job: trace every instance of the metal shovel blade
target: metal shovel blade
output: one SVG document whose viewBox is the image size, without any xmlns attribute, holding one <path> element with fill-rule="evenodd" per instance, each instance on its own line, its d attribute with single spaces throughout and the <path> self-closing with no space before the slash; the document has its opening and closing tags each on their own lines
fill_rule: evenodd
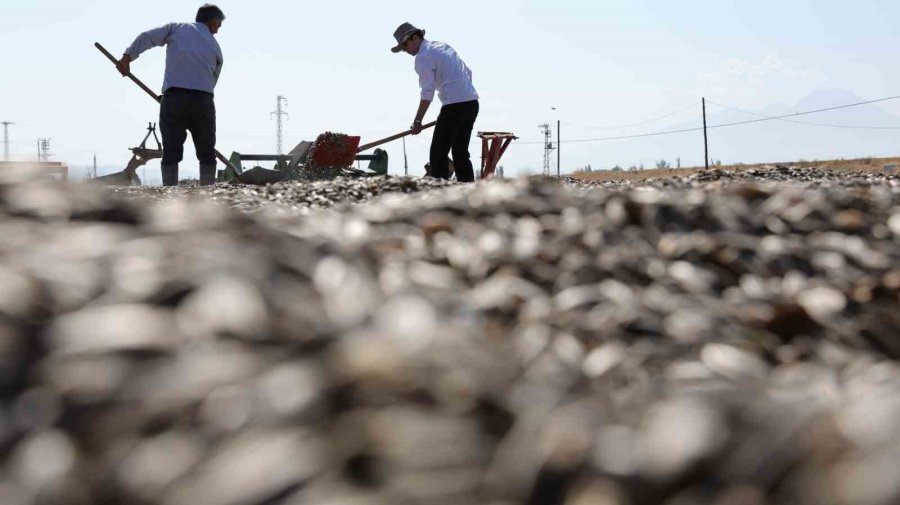
<svg viewBox="0 0 900 505">
<path fill-rule="evenodd" d="M 350 136 L 328 133 L 317 136 L 313 151 L 313 162 L 316 166 L 323 167 L 347 167 L 352 165 L 358 152 L 358 149 L 361 137 L 357 136 Z"/>
</svg>

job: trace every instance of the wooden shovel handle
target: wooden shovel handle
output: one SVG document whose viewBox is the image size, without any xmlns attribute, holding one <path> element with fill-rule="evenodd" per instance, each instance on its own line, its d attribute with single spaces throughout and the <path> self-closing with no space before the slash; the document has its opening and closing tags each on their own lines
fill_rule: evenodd
<svg viewBox="0 0 900 505">
<path fill-rule="evenodd" d="M 129 72 L 127 76 L 137 85 L 148 94 L 158 102 L 161 102 L 161 97 L 153 92 L 152 90 L 136 77 Z M 94 43 L 95 47 L 109 59 L 112 63 L 118 67 L 118 60 L 110 53 L 99 43 Z"/>
<path fill-rule="evenodd" d="M 358 148 L 358 153 L 384 144 L 401 138 L 409 135 L 412 133 L 412 129 L 404 132 L 396 134 L 392 136 L 367 144 L 363 145 Z M 428 129 L 436 124 L 436 121 L 434 121 L 429 123 L 422 126 L 422 130 Z"/>
</svg>

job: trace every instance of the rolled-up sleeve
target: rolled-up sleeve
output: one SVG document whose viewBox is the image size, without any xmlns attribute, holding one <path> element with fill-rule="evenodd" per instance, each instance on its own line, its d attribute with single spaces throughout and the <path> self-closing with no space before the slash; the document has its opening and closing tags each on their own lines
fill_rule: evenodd
<svg viewBox="0 0 900 505">
<path fill-rule="evenodd" d="M 433 101 L 436 88 L 436 68 L 433 62 L 426 58 L 416 58 L 415 63 L 415 69 L 419 77 L 419 83 L 421 90 L 421 100 Z"/>
<path fill-rule="evenodd" d="M 139 35 L 131 45 L 126 49 L 125 54 L 129 55 L 132 60 L 136 60 L 142 53 L 151 48 L 165 45 L 168 38 L 172 33 L 176 25 L 174 23 L 147 31 Z"/>
</svg>

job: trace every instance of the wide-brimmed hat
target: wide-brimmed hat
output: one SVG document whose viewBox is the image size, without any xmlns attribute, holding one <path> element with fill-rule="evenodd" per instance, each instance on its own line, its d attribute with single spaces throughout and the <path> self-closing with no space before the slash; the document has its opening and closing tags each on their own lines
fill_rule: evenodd
<svg viewBox="0 0 900 505">
<path fill-rule="evenodd" d="M 408 38 L 417 33 L 424 38 L 425 30 L 417 28 L 410 23 L 407 22 L 400 25 L 395 31 L 393 35 L 397 42 L 397 45 L 390 50 L 394 53 L 399 53 L 402 49 L 402 45 Z"/>
</svg>

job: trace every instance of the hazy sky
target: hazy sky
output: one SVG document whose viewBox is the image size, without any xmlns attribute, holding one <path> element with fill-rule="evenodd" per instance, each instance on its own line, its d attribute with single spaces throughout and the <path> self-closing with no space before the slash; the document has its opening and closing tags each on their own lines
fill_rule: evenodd
<svg viewBox="0 0 900 505">
<path fill-rule="evenodd" d="M 598 168 L 655 158 L 655 139 L 618 142 L 614 155 L 606 142 L 564 143 L 573 140 L 649 132 L 700 120 L 699 97 L 738 107 L 762 110 L 776 103 L 791 106 L 815 90 L 841 88 L 867 99 L 900 94 L 900 68 L 898 64 L 900 3 L 895 0 L 858 0 L 852 3 L 834 0 L 622 0 L 616 3 L 578 0 L 534 1 L 375 2 L 367 1 L 303 2 L 222 0 L 218 4 L 228 17 L 218 36 L 226 61 L 216 92 L 219 134 L 217 147 L 221 152 L 275 153 L 275 123 L 270 117 L 279 94 L 289 99 L 284 142 L 287 148 L 327 130 L 363 136 L 363 143 L 407 129 L 413 117 L 419 96 L 412 56 L 390 53 L 393 29 L 406 20 L 427 30 L 427 38 L 451 43 L 472 69 L 482 106 L 475 130 L 512 131 L 521 137 L 501 161 L 509 174 L 540 171 L 542 159 L 540 140 L 539 123 L 563 121 L 563 172 L 589 163 Z M 150 122 L 157 121 L 158 105 L 116 71 L 91 45 L 98 40 L 118 57 L 140 32 L 173 21 L 192 21 L 200 2 L 96 0 L 0 0 L 0 119 L 18 123 L 10 129 L 14 158 L 35 157 L 37 137 L 51 137 L 55 158 L 73 165 L 88 164 L 94 152 L 102 165 L 124 165 Z M 162 47 L 146 53 L 131 67 L 153 90 L 161 87 L 165 51 Z M 411 173 L 420 175 L 427 156 L 430 132 L 407 142 Z M 683 134 L 683 163 L 702 163 L 702 134 Z M 663 121 L 634 127 L 591 129 L 585 127 L 627 125 L 687 108 L 697 106 Z M 718 131 L 721 140 L 740 142 L 757 125 Z M 390 143 L 391 173 L 403 173 L 402 143 Z M 182 167 L 185 174 L 196 173 L 196 160 L 188 147 Z M 756 159 L 730 161 L 764 161 L 767 146 L 753 146 Z M 889 112 L 900 114 L 900 102 L 879 105 Z M 472 144 L 473 161 L 478 164 L 481 146 Z M 425 120 L 437 117 L 437 101 Z M 816 158 L 816 153 L 797 153 L 798 157 Z"/>
</svg>

